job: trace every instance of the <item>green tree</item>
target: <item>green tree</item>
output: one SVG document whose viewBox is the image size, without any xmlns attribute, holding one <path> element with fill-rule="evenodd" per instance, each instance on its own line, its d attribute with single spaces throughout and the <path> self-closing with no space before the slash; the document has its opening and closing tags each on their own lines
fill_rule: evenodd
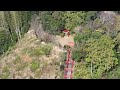
<svg viewBox="0 0 120 90">
<path fill-rule="evenodd" d="M 66 11 L 65 13 L 64 11 L 62 18 L 65 22 L 65 28 L 69 30 L 71 30 L 83 23 L 85 22 L 85 20 L 86 12 L 84 11 Z"/>
<path fill-rule="evenodd" d="M 92 71 L 91 73 L 92 77 L 97 78 L 103 77 L 102 76 L 105 71 L 109 71 L 112 67 L 117 65 L 118 64 L 118 60 L 113 50 L 114 46 L 114 44 L 111 38 L 107 36 L 104 36 L 104 35 L 98 40 L 92 39 L 88 40 L 86 45 L 87 45 L 86 51 L 87 49 L 86 59 L 85 57 L 86 62 L 90 63 L 90 68 L 92 63 Z"/>
<path fill-rule="evenodd" d="M 106 71 L 109 72 L 109 70 L 110 70 L 118 64 L 118 60 L 115 50 L 114 51 L 115 46 L 114 41 L 108 36 L 102 35 L 102 33 L 101 32 L 86 30 L 85 31 L 79 34 L 74 37 L 75 45 L 75 49 L 73 50 L 73 54 L 74 60 L 78 62 L 79 63 L 84 63 L 84 68 L 78 64 L 78 67 L 74 67 L 79 71 L 75 71 L 76 74 L 75 75 L 76 79 L 80 74 L 81 76 L 79 77 L 84 78 L 101 78 L 102 76 Z M 89 73 L 85 75 L 87 76 L 84 76 L 83 72 L 79 72 L 80 67 L 87 73 Z M 116 42 L 118 41 L 120 40 L 116 40 Z"/>
<path fill-rule="evenodd" d="M 11 46 L 15 44 L 23 35 L 23 34 L 29 30 L 29 24 L 30 18 L 32 14 L 28 11 L 0 11 L 0 30 L 1 28 L 0 32 L 1 36 L 0 39 L 1 45 L 1 49 L 4 53 L 9 47 L 10 46 Z M 5 43 L 3 44 L 2 42 L 4 41 Z M 5 38 L 8 37 L 10 38 Z M 3 47 L 5 46 L 6 48 Z M 8 45 L 5 45 L 6 44 Z"/>
<path fill-rule="evenodd" d="M 86 63 L 84 62 L 79 62 L 81 63 L 77 63 L 75 64 L 75 68 L 73 78 L 76 79 L 91 79 L 90 68 L 86 67 Z"/>
<path fill-rule="evenodd" d="M 7 51 L 9 44 L 10 46 L 10 41 L 9 34 L 8 30 L 2 27 L 0 27 L 0 54 L 5 53 L 3 52 Z"/>
<path fill-rule="evenodd" d="M 44 30 L 50 33 L 51 34 L 56 34 L 54 35 L 58 34 L 62 33 L 61 32 L 64 28 L 64 21 L 60 18 L 62 18 L 61 15 L 62 15 L 62 11 L 57 12 L 59 11 L 43 11 L 41 12 L 40 12 L 39 16 L 43 26 Z"/>
<path fill-rule="evenodd" d="M 86 16 L 86 20 L 88 21 L 91 20 L 95 20 L 93 19 L 97 18 L 97 13 L 99 12 L 95 11 L 88 11 Z"/>
<path fill-rule="evenodd" d="M 86 50 L 86 46 L 85 48 L 86 42 L 90 39 L 98 39 L 103 35 L 99 32 L 95 32 L 97 31 L 92 32 L 88 29 L 84 31 L 85 32 L 80 33 L 74 37 L 75 45 L 75 49 L 73 51 L 73 57 L 75 61 L 81 61 L 82 58 L 84 61 L 85 58 L 86 53 L 87 55 Z"/>
</svg>

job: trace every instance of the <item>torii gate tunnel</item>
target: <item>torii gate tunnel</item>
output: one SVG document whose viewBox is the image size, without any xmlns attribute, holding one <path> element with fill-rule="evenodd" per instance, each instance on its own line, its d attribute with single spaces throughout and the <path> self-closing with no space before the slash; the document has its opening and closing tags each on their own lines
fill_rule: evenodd
<svg viewBox="0 0 120 90">
<path fill-rule="evenodd" d="M 70 49 L 70 47 L 67 51 L 66 61 L 65 62 L 64 75 L 64 79 L 72 79 L 74 77 L 72 76 L 74 69 L 74 63 L 75 63 L 73 59 L 72 61 L 72 54 Z M 74 46 L 74 42 L 68 42 L 68 44 L 71 48 L 72 47 Z M 70 34 L 69 30 L 64 30 L 64 32 L 69 32 L 68 34 L 68 38 Z"/>
</svg>

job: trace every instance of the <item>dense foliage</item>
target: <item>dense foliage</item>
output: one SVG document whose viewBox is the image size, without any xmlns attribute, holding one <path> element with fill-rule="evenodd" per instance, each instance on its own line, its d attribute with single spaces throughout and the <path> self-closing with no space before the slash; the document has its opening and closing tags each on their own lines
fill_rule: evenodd
<svg viewBox="0 0 120 90">
<path fill-rule="evenodd" d="M 39 22 L 33 24 L 35 28 L 34 28 L 37 33 L 39 40 L 46 42 L 50 42 L 54 39 L 48 40 L 53 37 L 48 36 L 50 35 L 60 35 L 64 38 L 64 33 L 61 33 L 63 29 L 67 29 L 71 31 L 71 35 L 73 31 L 75 36 L 74 39 L 75 45 L 73 49 L 72 47 L 72 52 L 73 58 L 76 62 L 74 76 L 74 78 L 120 78 L 120 26 L 120 18 L 119 11 L 67 11 L 31 11 L 33 12 L 27 11 L 0 11 L 0 54 L 1 54 L 7 51 L 9 47 L 14 45 L 18 40 L 22 38 L 24 34 L 28 31 L 31 18 L 31 17 L 34 13 L 36 15 Z M 32 56 L 33 55 L 38 55 L 36 56 L 43 55 L 49 55 L 52 48 L 47 46 L 45 48 L 44 46 L 33 50 Z M 35 64 L 32 65 L 33 68 L 40 66 Z M 66 60 L 65 58 L 66 52 L 63 57 L 65 61 Z M 65 50 L 68 46 L 64 46 Z M 40 28 L 40 24 L 41 26 L 43 28 Z"/>
<path fill-rule="evenodd" d="M 27 11 L 0 11 L 0 54 L 1 54 L 8 50 L 9 47 L 14 45 L 24 34 L 25 33 L 28 31 L 29 27 L 29 22 L 31 18 L 31 12 Z"/>
<path fill-rule="evenodd" d="M 104 18 L 105 19 L 104 22 L 103 21 L 103 16 L 98 15 L 100 16 L 99 17 L 93 20 L 93 23 L 91 27 L 93 27 L 94 28 L 90 28 L 86 29 L 84 28 L 82 32 L 78 33 L 74 38 L 75 44 L 75 46 L 73 50 L 73 56 L 74 60 L 78 62 L 78 64 L 76 64 L 75 69 L 74 78 L 110 78 L 119 78 L 119 62 L 120 56 L 119 52 L 120 48 L 120 44 L 119 35 L 120 37 L 119 30 L 119 17 L 114 15 L 114 18 L 112 15 L 111 19 L 110 18 L 108 22 L 108 17 Z M 111 20 L 112 18 L 113 20 L 112 22 Z M 106 19 L 107 22 L 105 22 Z M 83 26 L 85 27 L 87 26 Z M 102 18 L 99 18 L 100 17 Z M 115 19 L 116 18 L 118 19 Z M 93 29 L 95 30 L 92 30 Z M 115 71 L 116 70 L 118 71 Z"/>
<path fill-rule="evenodd" d="M 61 16 L 63 12 L 59 11 L 52 11 L 54 12 L 50 11 L 42 11 L 44 12 L 40 12 L 39 17 L 40 15 L 40 19 L 42 23 L 44 30 L 50 33 L 51 34 L 55 34 L 53 35 L 60 34 L 61 30 L 65 29 L 64 28 L 64 22 L 61 18 L 63 17 Z"/>
<path fill-rule="evenodd" d="M 91 77 L 94 78 L 101 78 L 105 71 L 109 71 L 112 68 L 118 64 L 118 59 L 114 50 L 115 45 L 111 37 L 99 34 L 98 33 L 94 34 L 90 33 L 92 34 L 86 35 L 89 36 L 85 38 L 84 35 L 84 34 L 79 35 L 75 37 L 75 41 L 80 43 L 76 43 L 79 44 L 74 48 L 76 48 L 73 52 L 73 56 L 75 59 L 75 60 L 80 62 L 81 61 L 85 63 L 86 68 L 89 68 L 90 69 L 89 74 L 91 73 Z M 80 69 L 78 68 L 77 68 L 78 70 Z"/>
<path fill-rule="evenodd" d="M 78 11 L 80 12 L 76 11 L 44 11 L 39 13 L 39 18 L 40 16 L 43 26 L 44 30 L 50 32 L 48 33 L 56 34 L 60 34 L 60 32 L 64 29 L 72 30 L 76 27 L 80 25 L 82 25 L 86 23 L 88 22 L 86 21 L 93 20 L 96 18 L 97 14 L 97 12 L 95 11 Z"/>
</svg>

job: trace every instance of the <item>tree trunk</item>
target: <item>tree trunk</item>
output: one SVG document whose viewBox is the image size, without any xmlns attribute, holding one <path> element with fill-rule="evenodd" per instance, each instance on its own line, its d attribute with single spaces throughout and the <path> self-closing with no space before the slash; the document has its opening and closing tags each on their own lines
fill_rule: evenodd
<svg viewBox="0 0 120 90">
<path fill-rule="evenodd" d="M 91 63 L 91 78 L 93 73 L 92 70 L 93 72 L 92 67 L 92 60 Z"/>
</svg>

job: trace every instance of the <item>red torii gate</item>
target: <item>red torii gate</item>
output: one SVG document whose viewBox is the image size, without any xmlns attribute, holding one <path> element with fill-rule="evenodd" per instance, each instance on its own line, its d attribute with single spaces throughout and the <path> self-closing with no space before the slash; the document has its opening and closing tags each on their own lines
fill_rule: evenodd
<svg viewBox="0 0 120 90">
<path fill-rule="evenodd" d="M 70 47 L 67 51 L 67 54 L 65 63 L 64 74 L 64 78 L 67 79 L 72 79 L 73 78 L 72 74 L 74 69 L 73 70 L 74 66 L 74 62 L 75 63 L 73 59 L 72 61 L 72 54 L 70 50 Z M 74 42 L 68 42 L 68 44 L 71 48 L 72 47 L 74 46 Z M 70 31 L 65 29 L 64 28 L 63 32 L 68 32 L 67 35 L 68 33 L 68 38 L 70 34 Z"/>
<path fill-rule="evenodd" d="M 64 29 L 63 32 L 66 33 L 67 31 L 68 38 L 70 34 L 70 30 Z"/>
<path fill-rule="evenodd" d="M 72 79 L 73 78 L 72 75 L 74 68 L 73 70 L 74 66 L 74 60 L 72 60 L 72 57 L 70 49 L 68 49 L 67 52 L 67 58 L 65 62 L 64 74 L 64 78 L 67 79 Z M 69 73 L 69 74 L 68 75 L 68 73 Z"/>
</svg>

